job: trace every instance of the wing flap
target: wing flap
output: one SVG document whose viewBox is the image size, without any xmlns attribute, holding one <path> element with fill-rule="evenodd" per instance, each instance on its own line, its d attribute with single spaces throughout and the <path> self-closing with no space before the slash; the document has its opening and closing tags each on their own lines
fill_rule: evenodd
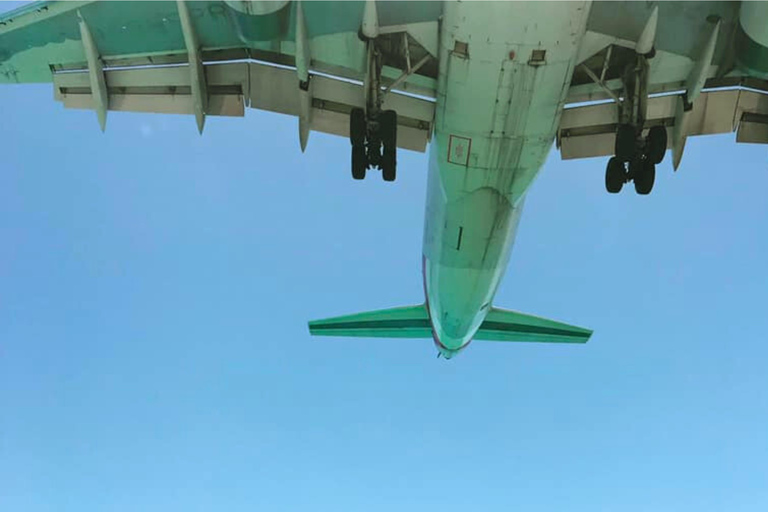
<svg viewBox="0 0 768 512">
<path fill-rule="evenodd" d="M 117 94 L 109 93 L 109 110 L 146 113 L 177 114 L 194 115 L 194 108 L 191 95 L 143 94 Z M 218 94 L 209 94 L 206 114 L 214 116 L 244 117 L 244 105 L 242 96 Z M 62 102 L 66 108 L 93 110 L 93 96 L 88 92 L 87 94 L 68 94 L 62 95 Z"/>
<path fill-rule="evenodd" d="M 768 144 L 768 118 L 757 120 L 756 121 L 742 120 L 738 127 L 736 141 L 742 143 L 753 143 Z"/>
<path fill-rule="evenodd" d="M 300 101 L 295 70 L 253 62 L 212 63 L 204 66 L 209 97 L 206 115 L 243 117 L 247 107 L 296 116 L 300 116 Z M 191 76 L 188 65 L 140 67 L 105 70 L 109 110 L 172 114 L 194 114 L 191 87 Z M 361 84 L 321 75 L 314 75 L 311 81 L 312 105 L 311 130 L 345 137 L 349 137 L 349 113 L 352 108 L 364 106 L 364 92 Z M 420 98 L 394 93 L 387 95 L 382 108 L 398 111 L 398 148 L 424 152 L 429 138 L 431 124 L 434 113 L 434 102 Z M 68 108 L 94 109 L 88 70 L 53 73 L 54 97 Z"/>
<path fill-rule="evenodd" d="M 718 90 L 703 92 L 694 104 L 686 124 L 686 136 L 691 136 L 737 132 L 737 142 L 768 143 L 768 95 L 765 91 L 739 90 Z M 618 123 L 618 110 L 613 103 L 573 107 L 563 111 L 557 141 L 563 160 L 613 155 L 616 128 Z M 648 104 L 648 117 L 645 128 L 661 124 L 674 127 L 677 105 L 683 98 L 679 95 L 650 97 Z M 668 130 L 670 138 L 673 130 Z M 673 146 L 670 139 L 668 146 Z"/>
<path fill-rule="evenodd" d="M 322 75 L 314 75 L 310 82 L 310 91 L 313 98 L 312 130 L 345 137 L 349 136 L 349 113 L 353 107 L 364 107 L 365 101 L 364 89 L 361 84 Z M 297 92 L 297 80 L 295 70 L 257 63 L 250 63 L 250 87 L 249 98 L 251 107 L 296 116 L 300 114 L 300 98 Z M 429 139 L 431 123 L 434 115 L 434 102 L 420 98 L 399 94 L 388 94 L 382 105 L 383 110 L 392 109 L 398 113 L 398 128 L 397 143 L 398 147 L 415 151 L 424 152 Z"/>
<path fill-rule="evenodd" d="M 191 90 L 191 78 L 188 65 L 164 67 L 141 67 L 133 69 L 118 69 L 105 71 L 109 101 L 109 110 L 169 114 L 194 114 Z M 209 96 L 206 114 L 216 116 L 243 116 L 245 108 L 245 97 L 243 93 L 248 87 L 248 65 L 243 63 L 205 65 Z M 53 77 L 55 99 L 62 102 L 66 108 L 85 109 L 94 109 L 88 71 L 76 72 L 55 73 Z"/>
</svg>

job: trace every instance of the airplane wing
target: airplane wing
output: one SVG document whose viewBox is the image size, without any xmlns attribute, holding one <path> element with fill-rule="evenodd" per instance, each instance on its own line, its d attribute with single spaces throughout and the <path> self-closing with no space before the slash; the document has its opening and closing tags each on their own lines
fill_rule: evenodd
<svg viewBox="0 0 768 512">
<path fill-rule="evenodd" d="M 768 6 L 768 2 L 607 2 L 597 1 L 592 4 L 587 30 L 569 90 L 557 137 L 557 145 L 563 159 L 572 159 L 614 155 L 617 129 L 623 121 L 618 103 L 624 101 L 627 68 L 632 66 L 637 54 L 646 27 L 656 28 L 652 51 L 648 58 L 647 111 L 642 128 L 645 135 L 652 126 L 667 126 L 667 146 L 672 149 L 675 170 L 680 165 L 687 136 L 736 132 L 736 142 L 768 144 Z"/>
<path fill-rule="evenodd" d="M 69 108 L 94 109 L 103 130 L 109 110 L 194 115 L 201 133 L 207 116 L 243 116 L 246 108 L 256 108 L 298 117 L 302 150 L 310 130 L 349 136 L 349 111 L 365 104 L 366 44 L 357 36 L 364 19 L 371 19 L 366 2 L 235 1 L 201 1 L 103 2 L 93 1 L 37 2 L 0 16 L 0 83 L 52 82 L 55 98 Z M 403 148 L 425 152 L 433 118 L 437 71 L 438 19 L 442 11 L 441 2 L 416 3 L 379 1 L 375 20 L 382 60 L 381 85 L 392 89 L 384 98 L 382 108 L 397 111 L 397 145 Z"/>
</svg>

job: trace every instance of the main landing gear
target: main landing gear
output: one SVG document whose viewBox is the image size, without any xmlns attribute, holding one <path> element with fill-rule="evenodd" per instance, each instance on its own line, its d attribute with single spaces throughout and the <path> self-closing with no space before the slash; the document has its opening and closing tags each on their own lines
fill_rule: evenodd
<svg viewBox="0 0 768 512">
<path fill-rule="evenodd" d="M 396 180 L 396 165 L 397 113 L 392 110 L 381 111 L 375 116 L 366 116 L 365 110 L 361 108 L 353 108 L 350 117 L 350 139 L 352 147 L 352 175 L 354 179 L 361 180 L 365 178 L 367 169 L 374 167 L 380 169 L 384 180 L 390 182 Z"/>
<path fill-rule="evenodd" d="M 614 155 L 608 162 L 605 175 L 605 185 L 609 193 L 619 193 L 624 184 L 633 181 L 636 192 L 641 195 L 648 195 L 653 188 L 655 177 L 655 166 L 662 161 L 667 149 L 667 128 L 663 125 L 654 125 L 647 130 L 647 135 L 643 137 L 647 114 L 649 72 L 650 62 L 656 52 L 652 45 L 655 38 L 657 11 L 655 9 L 638 42 L 634 60 L 627 64 L 622 77 L 623 87 L 623 99 L 615 98 L 618 104 L 619 114 L 619 122 L 616 133 Z"/>
<path fill-rule="evenodd" d="M 381 78 L 382 58 L 380 50 L 376 46 L 376 40 L 364 36 L 361 31 L 360 36 L 367 44 L 367 70 L 364 83 L 365 93 L 365 108 L 353 108 L 350 115 L 351 169 L 354 180 L 363 180 L 369 167 L 381 169 L 383 180 L 390 182 L 396 180 L 397 127 L 397 113 L 393 110 L 381 110 L 384 93 L 380 84 Z"/>
<path fill-rule="evenodd" d="M 605 179 L 606 190 L 610 193 L 616 193 L 620 192 L 624 184 L 630 181 L 634 182 L 635 191 L 641 195 L 648 195 L 653 188 L 655 177 L 655 166 L 663 160 L 667 147 L 667 131 L 665 126 L 655 126 L 650 129 L 644 140 L 633 125 L 623 124 L 618 127 L 614 155 L 607 164 Z"/>
</svg>

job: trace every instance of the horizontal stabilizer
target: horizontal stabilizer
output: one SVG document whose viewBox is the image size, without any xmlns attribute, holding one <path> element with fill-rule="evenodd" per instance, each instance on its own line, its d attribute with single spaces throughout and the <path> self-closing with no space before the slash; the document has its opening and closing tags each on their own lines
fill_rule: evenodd
<svg viewBox="0 0 768 512">
<path fill-rule="evenodd" d="M 518 312 L 493 307 L 473 338 L 477 340 L 520 342 L 585 343 L 589 340 L 593 331 L 560 322 Z"/>
<path fill-rule="evenodd" d="M 374 338 L 432 338 L 432 330 L 430 320 L 425 304 L 372 311 L 308 322 L 311 335 Z M 474 336 L 475 340 L 521 342 L 586 343 L 592 334 L 590 330 L 527 314 L 492 307 L 486 318 Z"/>
<path fill-rule="evenodd" d="M 431 326 L 426 308 L 423 304 L 421 305 L 392 308 L 337 317 L 309 322 L 309 327 L 311 335 L 358 337 L 411 338 L 432 338 Z"/>
</svg>

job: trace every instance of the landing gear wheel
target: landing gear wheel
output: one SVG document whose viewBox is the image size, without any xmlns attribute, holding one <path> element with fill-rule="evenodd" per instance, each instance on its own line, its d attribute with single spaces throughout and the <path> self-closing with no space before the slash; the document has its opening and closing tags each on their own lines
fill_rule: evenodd
<svg viewBox="0 0 768 512">
<path fill-rule="evenodd" d="M 367 134 L 367 126 L 364 109 L 360 108 L 353 108 L 350 115 L 350 139 L 352 146 L 364 146 Z"/>
<path fill-rule="evenodd" d="M 368 160 L 366 154 L 365 146 L 353 146 L 352 151 L 352 177 L 356 180 L 363 180 L 366 175 L 366 171 L 368 167 Z"/>
<path fill-rule="evenodd" d="M 387 147 L 396 148 L 397 130 L 397 113 L 393 110 L 382 111 L 379 117 L 379 122 L 380 138 L 386 149 Z"/>
<path fill-rule="evenodd" d="M 646 158 L 637 157 L 630 162 L 630 173 L 633 177 L 636 193 L 640 195 L 647 195 L 652 191 L 655 180 L 655 165 L 650 159 Z"/>
<path fill-rule="evenodd" d="M 379 117 L 379 133 L 383 148 L 383 154 L 379 165 L 382 171 L 383 180 L 390 182 L 395 181 L 396 177 L 397 126 L 397 113 L 392 110 L 388 110 L 381 113 Z"/>
<path fill-rule="evenodd" d="M 617 158 L 623 162 L 630 162 L 637 152 L 637 137 L 635 129 L 632 125 L 626 124 L 622 124 L 617 128 L 615 143 L 615 150 L 614 152 Z"/>
<path fill-rule="evenodd" d="M 381 163 L 382 176 L 384 181 L 391 182 L 395 181 L 396 177 L 396 154 L 394 150 L 385 151 Z"/>
<path fill-rule="evenodd" d="M 646 157 L 654 164 L 660 163 L 663 159 L 667 149 L 667 129 L 663 126 L 654 126 L 649 131 L 646 141 Z"/>
<path fill-rule="evenodd" d="M 608 192 L 614 194 L 620 192 L 625 182 L 626 173 L 624 163 L 616 157 L 612 157 L 608 162 L 605 177 L 605 185 Z"/>
</svg>

